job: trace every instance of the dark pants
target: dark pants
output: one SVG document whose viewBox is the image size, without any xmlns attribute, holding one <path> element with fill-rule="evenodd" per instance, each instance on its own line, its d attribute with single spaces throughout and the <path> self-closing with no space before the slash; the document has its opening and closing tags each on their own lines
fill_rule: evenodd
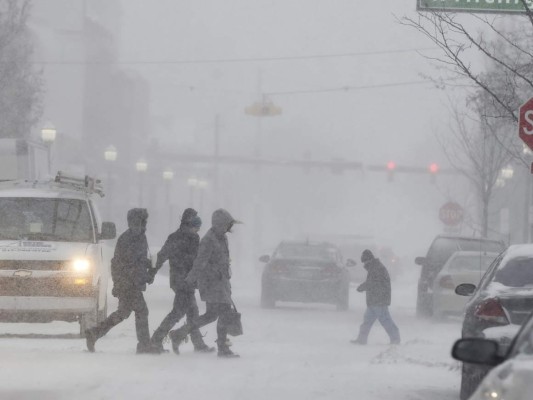
<svg viewBox="0 0 533 400">
<path fill-rule="evenodd" d="M 357 340 L 363 343 L 366 343 L 371 328 L 375 321 L 378 320 L 386 331 L 389 336 L 391 342 L 395 343 L 399 343 L 400 339 L 400 333 L 389 312 L 388 306 L 368 306 L 364 316 L 364 320 L 361 326 Z"/>
<path fill-rule="evenodd" d="M 144 299 L 142 291 L 135 290 L 126 292 L 118 297 L 119 302 L 117 311 L 114 312 L 107 317 L 108 318 L 93 329 L 97 337 L 99 338 L 107 334 L 109 330 L 130 316 L 133 311 L 135 314 L 135 324 L 138 343 L 144 346 L 148 346 L 150 342 L 148 319 L 148 310 L 147 305 Z"/>
<path fill-rule="evenodd" d="M 199 317 L 199 311 L 194 292 L 194 290 L 186 289 L 174 289 L 175 293 L 173 308 L 169 314 L 164 319 L 154 333 L 152 337 L 152 342 L 159 344 L 177 322 L 186 315 L 189 324 L 195 319 Z M 198 328 L 195 328 L 190 331 L 191 340 L 195 348 L 201 348 L 206 346 L 203 340 L 202 335 Z"/>
<path fill-rule="evenodd" d="M 218 319 L 217 324 L 217 340 L 218 348 L 226 348 L 227 331 L 226 326 L 226 314 L 230 311 L 232 307 L 230 304 L 222 303 L 206 303 L 206 312 L 193 320 L 192 322 L 185 325 L 179 329 L 179 335 L 184 337 L 196 329 L 198 329 Z"/>
</svg>

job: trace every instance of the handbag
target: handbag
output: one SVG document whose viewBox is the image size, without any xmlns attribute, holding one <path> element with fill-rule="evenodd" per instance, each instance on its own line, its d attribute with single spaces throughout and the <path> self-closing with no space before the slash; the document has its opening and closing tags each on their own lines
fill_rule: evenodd
<svg viewBox="0 0 533 400">
<path fill-rule="evenodd" d="M 241 313 L 239 313 L 233 301 L 232 302 L 232 308 L 226 313 L 225 318 L 225 326 L 228 334 L 232 336 L 238 336 L 243 334 L 243 329 L 241 319 Z"/>
</svg>

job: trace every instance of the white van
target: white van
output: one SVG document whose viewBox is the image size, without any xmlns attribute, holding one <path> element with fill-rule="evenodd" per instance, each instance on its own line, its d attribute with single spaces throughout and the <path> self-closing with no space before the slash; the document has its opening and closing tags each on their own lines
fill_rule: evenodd
<svg viewBox="0 0 533 400">
<path fill-rule="evenodd" d="M 78 178 L 65 175 L 60 172 L 53 181 L 8 181 L 0 183 L 0 322 L 24 322 L 79 321 L 81 336 L 86 330 L 107 317 L 107 289 L 110 278 L 110 267 L 108 257 L 104 257 L 103 241 L 114 239 L 116 235 L 115 225 L 110 222 L 102 222 L 95 205 L 94 196 L 104 196 L 98 181 L 88 177 Z"/>
</svg>

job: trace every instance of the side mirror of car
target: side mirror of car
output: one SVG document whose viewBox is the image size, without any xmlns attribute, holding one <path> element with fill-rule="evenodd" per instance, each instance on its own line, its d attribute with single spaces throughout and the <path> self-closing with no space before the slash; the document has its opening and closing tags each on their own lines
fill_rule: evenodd
<svg viewBox="0 0 533 400">
<path fill-rule="evenodd" d="M 116 236 L 116 227 L 114 223 L 112 222 L 104 222 L 102 223 L 101 232 L 99 238 L 102 240 L 107 240 L 114 239 Z"/>
<path fill-rule="evenodd" d="M 464 283 L 459 285 L 455 288 L 455 292 L 457 295 L 464 296 L 470 296 L 474 293 L 476 289 L 476 285 L 467 283 Z"/>
<path fill-rule="evenodd" d="M 477 338 L 465 338 L 456 341 L 452 349 L 452 357 L 457 360 L 464 362 L 476 364 L 482 364 L 492 366 L 498 365 L 503 361 L 502 357 L 498 355 L 499 351 L 499 347 L 498 343 L 492 340 Z"/>
<path fill-rule="evenodd" d="M 357 265 L 357 263 L 352 259 L 347 259 L 346 262 L 346 266 L 349 267 L 353 267 Z"/>
<path fill-rule="evenodd" d="M 260 262 L 267 263 L 270 261 L 270 256 L 266 255 L 264 255 L 259 258 L 259 260 Z"/>
<path fill-rule="evenodd" d="M 426 257 L 416 257 L 415 260 L 415 264 L 422 266 L 426 264 Z"/>
</svg>

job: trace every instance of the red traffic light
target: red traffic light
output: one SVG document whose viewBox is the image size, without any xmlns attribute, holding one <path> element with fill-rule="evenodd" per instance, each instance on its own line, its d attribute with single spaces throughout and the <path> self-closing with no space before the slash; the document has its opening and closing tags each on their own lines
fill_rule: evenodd
<svg viewBox="0 0 533 400">
<path fill-rule="evenodd" d="M 391 161 L 390 160 L 387 164 L 387 168 L 389 171 L 393 171 L 396 167 L 396 166 L 395 162 Z"/>
<path fill-rule="evenodd" d="M 429 165 L 429 169 L 428 167 L 430 173 L 434 174 L 438 172 L 439 171 L 439 167 L 438 164 L 434 163 L 433 163 Z"/>
</svg>

